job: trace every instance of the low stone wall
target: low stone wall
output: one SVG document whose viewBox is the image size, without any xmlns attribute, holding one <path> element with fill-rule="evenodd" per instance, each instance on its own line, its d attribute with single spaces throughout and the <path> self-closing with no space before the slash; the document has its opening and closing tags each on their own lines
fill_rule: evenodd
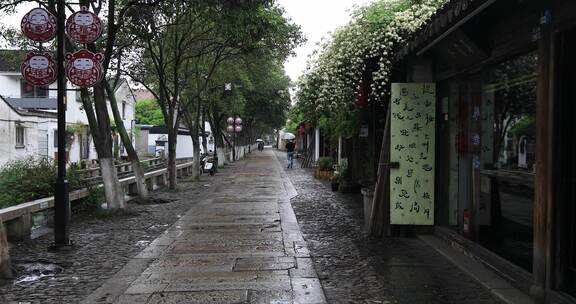
<svg viewBox="0 0 576 304">
<path fill-rule="evenodd" d="M 11 264 L 8 245 L 5 232 L 4 231 L 4 225 L 0 219 L 0 278 L 12 278 Z"/>
<path fill-rule="evenodd" d="M 6 208 L 0 210 L 0 223 L 4 223 L 0 232 L 0 239 L 5 238 L 9 241 L 19 241 L 29 239 L 31 235 L 32 224 L 32 215 L 37 212 L 45 211 L 54 207 L 54 197 L 48 197 Z M 148 189 L 155 190 L 162 186 L 167 184 L 168 174 L 166 167 L 158 170 L 145 173 L 146 182 Z M 123 187 L 125 194 L 131 196 L 137 193 L 135 178 L 133 175 L 129 177 L 121 178 L 119 181 Z M 177 164 L 177 177 L 189 176 L 194 168 L 192 162 Z M 87 188 L 69 192 L 69 199 L 71 203 L 91 195 Z M 96 187 L 102 187 L 101 184 Z"/>
</svg>

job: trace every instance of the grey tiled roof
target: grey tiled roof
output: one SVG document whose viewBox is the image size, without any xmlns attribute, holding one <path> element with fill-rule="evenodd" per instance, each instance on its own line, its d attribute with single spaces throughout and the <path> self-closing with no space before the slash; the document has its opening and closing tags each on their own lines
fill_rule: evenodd
<svg viewBox="0 0 576 304">
<path fill-rule="evenodd" d="M 6 100 L 9 104 L 16 108 L 25 109 L 57 109 L 57 99 L 53 98 L 11 98 L 7 97 Z"/>
</svg>

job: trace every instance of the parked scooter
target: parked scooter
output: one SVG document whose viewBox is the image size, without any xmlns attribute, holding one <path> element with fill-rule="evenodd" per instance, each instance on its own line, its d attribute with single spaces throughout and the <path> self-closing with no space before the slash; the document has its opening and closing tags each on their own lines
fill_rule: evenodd
<svg viewBox="0 0 576 304">
<path fill-rule="evenodd" d="M 209 154 L 202 154 L 200 161 L 201 174 L 207 172 L 211 175 L 214 175 L 215 173 L 216 168 L 214 163 L 214 159 L 213 157 L 208 155 Z"/>
</svg>

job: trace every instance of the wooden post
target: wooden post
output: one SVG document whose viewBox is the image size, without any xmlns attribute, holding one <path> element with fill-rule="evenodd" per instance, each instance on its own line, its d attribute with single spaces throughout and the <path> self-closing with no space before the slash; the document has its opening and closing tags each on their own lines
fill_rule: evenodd
<svg viewBox="0 0 576 304">
<path fill-rule="evenodd" d="M 389 102 L 386 117 L 383 135 L 378 167 L 378 174 L 374 192 L 372 208 L 368 225 L 368 231 L 372 236 L 390 235 L 390 211 L 389 190 L 390 162 L 390 141 L 391 107 Z"/>
<path fill-rule="evenodd" d="M 317 162 L 319 159 L 321 155 L 320 152 L 320 128 L 318 127 L 316 127 L 315 132 L 315 147 L 314 162 Z"/>
<path fill-rule="evenodd" d="M 3 222 L 0 219 L 0 278 L 12 278 L 11 262 L 9 254 L 9 249 Z"/>
<path fill-rule="evenodd" d="M 547 287 L 548 266 L 547 264 L 550 247 L 549 232 L 551 228 L 547 219 L 550 215 L 548 211 L 550 201 L 552 176 L 551 167 L 553 154 L 551 150 L 552 146 L 553 124 L 551 105 L 552 101 L 550 97 L 552 93 L 550 82 L 553 77 L 551 66 L 553 59 L 552 40 L 550 26 L 550 20 L 545 16 L 540 28 L 540 38 L 538 50 L 538 71 L 536 117 L 537 124 L 536 131 L 536 167 L 533 218 L 533 231 L 534 235 L 533 250 L 533 274 L 534 284 L 531 289 L 531 295 L 542 302 L 545 298 L 545 291 Z"/>
</svg>

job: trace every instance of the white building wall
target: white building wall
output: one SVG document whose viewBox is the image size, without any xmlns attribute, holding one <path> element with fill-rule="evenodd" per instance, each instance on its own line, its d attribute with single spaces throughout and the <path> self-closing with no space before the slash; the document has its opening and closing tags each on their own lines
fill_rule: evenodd
<svg viewBox="0 0 576 304">
<path fill-rule="evenodd" d="M 0 166 L 9 161 L 30 156 L 37 156 L 40 154 L 39 147 L 39 134 L 41 129 L 49 135 L 55 127 L 55 119 L 37 117 L 35 116 L 25 116 L 21 115 L 16 112 L 2 100 L 0 100 Z M 16 146 L 16 125 L 24 126 L 24 146 Z M 50 142 L 48 142 L 48 149 L 50 149 Z"/>
<path fill-rule="evenodd" d="M 193 157 L 193 146 L 191 137 L 188 135 L 178 135 L 177 139 L 176 154 L 176 159 L 185 158 L 189 158 Z M 148 142 L 149 152 L 152 152 L 153 148 L 155 153 L 159 149 L 156 145 L 156 141 L 160 139 L 167 140 L 167 134 L 149 134 L 148 138 Z M 167 157 L 168 155 L 168 142 L 166 141 L 163 146 L 164 150 L 164 156 Z"/>
<path fill-rule="evenodd" d="M 0 94 L 5 97 L 18 98 L 21 96 L 20 91 L 21 90 L 20 83 L 20 75 L 13 73 L 8 73 L 4 75 L 0 75 Z"/>
<path fill-rule="evenodd" d="M 130 135 L 134 123 L 135 115 L 135 100 L 128 86 L 127 82 L 123 82 L 116 92 L 116 96 L 118 104 L 118 108 L 121 113 L 122 109 L 122 101 L 126 103 L 125 113 L 123 123 Z M 79 96 L 79 92 L 71 90 L 66 93 L 67 100 L 66 119 L 67 124 L 77 124 L 88 125 L 88 120 Z M 14 72 L 1 72 L 0 79 L 0 94 L 4 97 L 21 98 L 21 77 L 20 73 Z M 77 135 L 69 150 L 69 162 L 77 162 L 81 160 L 80 147 Z M 57 150 L 54 146 L 54 130 L 48 131 L 49 140 L 48 145 L 50 157 L 54 157 Z M 49 98 L 57 98 L 57 83 L 50 84 Z M 92 140 L 90 146 L 89 159 L 97 159 L 97 154 Z M 11 156 L 1 155 L 0 159 L 10 159 Z M 68 90 L 76 88 L 70 83 L 68 83 Z M 108 103 L 109 116 L 112 117 L 112 112 Z M 20 155 L 21 151 L 15 151 L 15 153 Z M 31 131 L 37 135 L 36 131 Z M 51 128 L 58 129 L 55 126 Z M 18 114 L 12 111 L 11 113 Z M 9 105 L 2 105 L 7 107 Z"/>
</svg>

